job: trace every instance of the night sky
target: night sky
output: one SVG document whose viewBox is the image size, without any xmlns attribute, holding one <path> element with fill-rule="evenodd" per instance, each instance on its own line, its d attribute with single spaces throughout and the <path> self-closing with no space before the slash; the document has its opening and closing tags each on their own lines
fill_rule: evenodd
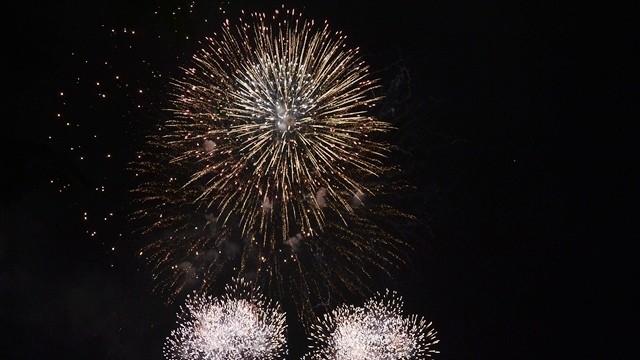
<svg viewBox="0 0 640 360">
<path fill-rule="evenodd" d="M 404 154 L 395 158 L 406 170 L 407 177 L 417 188 L 410 205 L 421 224 L 411 261 L 389 284 L 405 298 L 406 312 L 423 315 L 438 331 L 440 359 L 528 359 L 577 357 L 590 358 L 624 358 L 619 324 L 631 302 L 626 295 L 638 281 L 615 284 L 632 270 L 632 252 L 623 251 L 618 241 L 634 239 L 626 229 L 638 213 L 624 210 L 632 201 L 624 189 L 633 182 L 620 167 L 637 163 L 637 132 L 623 132 L 615 121 L 631 118 L 618 106 L 629 102 L 638 85 L 624 85 L 623 37 L 607 37 L 609 29 L 637 40 L 638 31 L 626 27 L 628 16 L 595 21 L 586 30 L 579 11 L 555 1 L 509 2 L 428 1 L 423 2 L 359 1 L 284 1 L 310 18 L 328 21 L 332 29 L 343 31 L 381 81 L 398 128 L 389 139 Z M 132 179 L 125 170 L 146 132 L 161 118 L 167 82 L 198 48 L 197 41 L 217 30 L 224 18 L 237 19 L 241 10 L 270 12 L 283 2 L 238 1 L 200 1 L 189 14 L 187 1 L 110 1 L 93 2 L 67 1 L 28 1 L 3 9 L 5 42 L 2 195 L 0 217 L 0 357 L 4 359 L 161 359 L 164 340 L 175 327 L 177 304 L 165 305 L 163 297 L 152 291 L 151 277 L 135 254 L 141 245 L 127 219 Z M 290 359 L 300 358 L 308 344 L 298 325 L 290 328 Z M 581 62 L 589 56 L 584 48 L 596 43 L 607 47 L 592 60 L 603 68 Z M 606 117 L 596 117 L 594 109 L 606 103 Z M 625 139 L 613 141 L 610 128 Z M 599 93 L 595 103 L 589 99 L 593 89 Z"/>
</svg>

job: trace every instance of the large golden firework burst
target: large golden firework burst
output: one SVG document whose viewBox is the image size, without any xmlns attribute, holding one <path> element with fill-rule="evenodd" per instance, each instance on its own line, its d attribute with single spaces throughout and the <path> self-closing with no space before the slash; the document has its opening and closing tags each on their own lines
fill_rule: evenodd
<svg viewBox="0 0 640 360">
<path fill-rule="evenodd" d="M 148 222 L 146 229 L 153 239 L 140 253 L 154 266 L 154 274 L 173 297 L 186 287 L 207 289 L 219 275 L 254 277 L 267 289 L 277 292 L 284 299 L 294 298 L 299 314 L 312 313 L 315 304 L 346 290 L 358 292 L 366 288 L 373 268 L 385 270 L 402 262 L 403 242 L 381 228 L 376 219 L 403 218 L 403 214 L 381 200 L 388 193 L 385 175 L 391 167 L 384 164 L 390 146 L 382 140 L 392 126 L 370 115 L 380 98 L 376 95 L 377 81 L 370 78 L 367 67 L 358 55 L 358 50 L 347 47 L 345 35 L 330 30 L 328 25 L 305 20 L 296 11 L 281 11 L 270 17 L 257 13 L 236 25 L 226 20 L 220 33 L 208 38 L 189 66 L 184 68 L 184 76 L 172 82 L 171 120 L 161 124 L 150 138 L 150 148 L 143 152 L 133 167 L 145 179 L 136 190 L 143 206 L 134 216 Z"/>
</svg>

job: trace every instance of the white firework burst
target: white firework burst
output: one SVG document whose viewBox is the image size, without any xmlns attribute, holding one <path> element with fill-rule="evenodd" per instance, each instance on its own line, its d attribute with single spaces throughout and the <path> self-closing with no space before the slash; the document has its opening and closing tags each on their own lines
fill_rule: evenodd
<svg viewBox="0 0 640 360">
<path fill-rule="evenodd" d="M 227 285 L 225 295 L 220 298 L 200 295 L 188 296 L 179 316 L 179 325 L 167 339 L 164 349 L 165 358 L 172 360 L 227 360 L 236 359 L 259 360 L 283 359 L 287 352 L 285 314 L 281 310 L 279 304 L 269 301 L 259 293 L 259 289 L 240 279 L 232 286 Z"/>
<path fill-rule="evenodd" d="M 352 305 L 344 305 L 327 314 L 316 324 L 312 325 L 310 337 L 314 344 L 310 353 L 304 356 L 302 360 L 403 360 L 428 359 L 439 352 L 432 347 L 440 341 L 436 339 L 436 331 L 432 328 L 432 324 L 427 322 L 421 317 L 417 315 L 403 316 L 403 300 L 395 293 L 387 290 L 384 295 L 378 294 L 365 302 L 364 307 L 356 307 Z"/>
</svg>

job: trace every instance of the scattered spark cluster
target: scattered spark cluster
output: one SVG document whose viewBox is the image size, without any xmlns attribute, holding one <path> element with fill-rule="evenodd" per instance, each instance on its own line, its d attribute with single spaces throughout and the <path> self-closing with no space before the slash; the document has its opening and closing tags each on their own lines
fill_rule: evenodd
<svg viewBox="0 0 640 360">
<path fill-rule="evenodd" d="M 287 354 L 285 313 L 281 311 L 279 304 L 269 301 L 259 293 L 259 288 L 241 279 L 225 287 L 226 294 L 219 298 L 197 295 L 188 297 L 179 316 L 179 327 L 172 331 L 165 344 L 164 352 L 165 358 L 172 360 L 190 360 L 253 359 L 257 360 L 282 359 Z"/>
<path fill-rule="evenodd" d="M 59 72 L 50 75 L 58 84 L 58 90 L 51 95 L 56 101 L 46 133 L 47 147 L 51 149 L 53 164 L 49 182 L 64 204 L 68 204 L 70 217 L 77 220 L 83 234 L 93 240 L 101 243 L 106 252 L 113 253 L 118 249 L 130 249 L 129 245 L 121 246 L 130 230 L 125 218 L 129 210 L 123 205 L 129 202 L 130 179 L 124 169 L 135 151 L 123 144 L 134 144 L 139 141 L 138 130 L 149 118 L 157 119 L 157 113 L 166 96 L 162 91 L 167 73 L 165 62 L 171 61 L 171 67 L 181 55 L 171 53 L 169 43 L 187 43 L 192 34 L 201 34 L 200 27 L 208 26 L 209 17 L 221 16 L 230 3 L 226 0 L 218 4 L 188 1 L 182 5 L 160 3 L 147 14 L 131 17 L 136 22 L 124 24 L 106 14 L 96 16 L 100 22 L 89 37 L 95 41 L 88 44 L 71 37 L 72 44 L 67 50 L 62 43 L 59 50 L 65 55 L 61 60 Z M 153 52 L 161 45 L 168 51 Z M 113 8 L 114 14 L 121 9 Z"/>
<path fill-rule="evenodd" d="M 373 271 L 389 269 L 402 263 L 405 244 L 380 226 L 378 219 L 411 218 L 383 201 L 390 192 L 385 176 L 394 168 L 384 163 L 390 147 L 382 139 L 392 126 L 371 116 L 378 99 L 376 81 L 369 78 L 368 68 L 358 56 L 358 50 L 348 48 L 345 35 L 330 30 L 328 25 L 305 20 L 295 11 L 277 11 L 273 18 L 256 12 L 236 26 L 226 20 L 221 32 L 207 39 L 181 78 L 172 81 L 171 119 L 159 125 L 149 139 L 148 146 L 131 166 L 141 180 L 136 190 L 141 208 L 132 216 L 143 223 L 143 232 L 151 239 L 140 253 L 152 266 L 160 288 L 169 291 L 171 300 L 184 289 L 196 287 L 205 291 L 220 274 L 253 277 L 283 299 L 293 297 L 300 315 L 313 313 L 313 301 L 320 302 L 330 293 L 364 291 Z"/>
<path fill-rule="evenodd" d="M 366 301 L 363 307 L 356 307 L 352 305 L 344 305 L 325 315 L 318 324 L 312 324 L 310 338 L 314 344 L 310 353 L 304 355 L 303 360 L 394 360 L 427 359 L 439 352 L 432 347 L 440 341 L 436 339 L 436 331 L 422 317 L 415 315 L 403 316 L 403 299 L 395 293 L 387 290 L 383 295 L 378 294 Z"/>
<path fill-rule="evenodd" d="M 122 69 L 127 67 L 116 60 L 113 53 L 118 52 L 121 56 L 126 54 L 124 43 L 130 43 L 134 37 L 134 31 L 107 31 L 103 27 L 102 37 L 95 37 L 109 44 L 112 40 L 113 47 L 98 48 L 88 52 L 74 50 L 65 64 L 74 75 L 60 81 L 60 89 L 55 95 L 58 102 L 52 117 L 47 145 L 50 149 L 55 166 L 49 182 L 60 195 L 62 203 L 67 204 L 70 217 L 76 220 L 84 235 L 103 244 L 104 252 L 113 253 L 120 247 L 115 244 L 122 239 L 123 229 L 116 226 L 126 220 L 120 217 L 127 212 L 122 210 L 122 204 L 117 201 L 119 192 L 125 194 L 120 183 L 123 159 L 127 157 L 126 148 L 116 144 L 122 140 L 118 131 L 124 127 L 130 114 L 129 108 L 139 108 L 141 103 L 147 103 L 147 98 L 138 95 L 144 90 L 138 82 Z"/>
</svg>

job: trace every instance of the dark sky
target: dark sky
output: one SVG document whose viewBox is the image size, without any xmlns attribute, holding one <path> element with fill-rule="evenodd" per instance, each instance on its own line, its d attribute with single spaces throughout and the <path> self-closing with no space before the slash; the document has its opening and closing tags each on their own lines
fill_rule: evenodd
<svg viewBox="0 0 640 360">
<path fill-rule="evenodd" d="M 582 12 L 556 1 L 512 2 L 427 1 L 423 2 L 359 1 L 285 2 L 347 34 L 388 90 L 399 81 L 399 92 L 391 94 L 397 110 L 395 144 L 407 152 L 401 161 L 418 190 L 413 205 L 426 229 L 410 263 L 395 279 L 396 289 L 405 297 L 407 313 L 417 313 L 434 322 L 441 341 L 439 359 L 516 359 L 563 358 L 580 354 L 590 358 L 623 358 L 617 323 L 624 318 L 614 309 L 627 309 L 626 287 L 617 288 L 616 281 L 631 270 L 630 257 L 617 243 L 630 237 L 626 229 L 633 212 L 623 211 L 632 201 L 623 189 L 634 182 L 620 170 L 624 164 L 636 164 L 637 132 L 623 132 L 614 120 L 629 118 L 619 106 L 628 103 L 639 86 L 624 84 L 623 38 L 607 34 L 625 33 L 636 42 L 626 15 L 598 17 L 584 27 Z M 163 98 L 154 94 L 132 99 L 130 89 L 107 88 L 108 103 L 102 103 L 76 83 L 75 78 L 100 80 L 118 72 L 131 87 L 158 94 L 164 80 L 150 77 L 140 58 L 162 73 L 172 74 L 196 47 L 193 37 L 187 42 L 182 35 L 208 35 L 199 15 L 171 17 L 165 10 L 179 7 L 180 1 L 138 1 L 134 7 L 126 1 L 87 2 L 68 0 L 59 2 L 29 1 L 5 9 L 5 64 L 2 78 L 6 88 L 3 140 L 2 202 L 0 212 L 0 354 L 5 359 L 162 359 L 162 342 L 175 325 L 175 305 L 165 306 L 161 297 L 151 291 L 150 277 L 139 266 L 124 215 L 129 207 L 124 166 L 133 156 L 140 130 Z M 269 11 L 279 4 L 245 1 L 221 4 L 233 20 L 241 9 Z M 108 29 L 129 27 L 141 32 L 134 51 L 125 51 L 121 37 L 108 36 Z M 301 333 L 294 333 L 291 359 L 301 355 L 306 345 Z M 585 49 L 594 43 L 607 47 L 594 58 Z M 606 104 L 606 118 L 594 116 L 597 104 Z M 211 15 L 211 32 L 216 30 L 222 15 Z M 80 152 L 93 161 L 80 161 L 76 144 L 84 146 Z M 138 102 L 148 105 L 142 112 L 132 110 Z M 149 41 L 155 33 L 164 35 L 161 40 Z M 65 121 L 80 125 L 66 130 Z M 150 16 L 159 7 L 162 16 Z"/>
</svg>

